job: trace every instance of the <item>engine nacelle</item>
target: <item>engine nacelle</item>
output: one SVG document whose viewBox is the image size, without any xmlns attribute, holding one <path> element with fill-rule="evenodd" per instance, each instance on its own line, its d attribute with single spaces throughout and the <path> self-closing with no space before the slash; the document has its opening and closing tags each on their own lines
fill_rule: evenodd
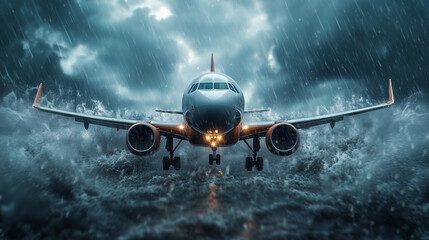
<svg viewBox="0 0 429 240">
<path fill-rule="evenodd" d="M 274 125 L 270 128 L 266 134 L 266 145 L 269 151 L 277 155 L 290 155 L 294 153 L 298 149 L 300 142 L 300 137 L 297 129 L 293 125 L 283 122 L 285 123 L 279 123 Z"/>
<path fill-rule="evenodd" d="M 126 134 L 126 144 L 128 148 L 133 154 L 138 155 L 148 155 L 153 153 L 159 148 L 160 142 L 160 134 L 158 130 L 152 125 L 147 123 L 136 123 L 129 128 Z"/>
</svg>

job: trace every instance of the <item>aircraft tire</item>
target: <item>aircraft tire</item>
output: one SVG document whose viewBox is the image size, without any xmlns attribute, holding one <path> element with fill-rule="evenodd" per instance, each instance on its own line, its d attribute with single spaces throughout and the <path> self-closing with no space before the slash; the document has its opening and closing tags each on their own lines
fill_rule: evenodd
<svg viewBox="0 0 429 240">
<path fill-rule="evenodd" d="M 246 159 L 245 166 L 247 171 L 252 171 L 253 165 L 253 161 L 252 157 L 246 157 Z"/>
<path fill-rule="evenodd" d="M 180 159 L 180 157 L 174 157 L 173 164 L 174 169 L 176 170 L 180 170 L 181 166 Z"/>
<path fill-rule="evenodd" d="M 163 170 L 167 171 L 168 169 L 169 171 L 170 165 L 170 161 L 169 157 L 165 156 L 163 158 Z"/>
<path fill-rule="evenodd" d="M 262 157 L 258 157 L 256 163 L 256 167 L 258 171 L 262 171 L 263 169 L 263 159 Z"/>
<path fill-rule="evenodd" d="M 213 165 L 213 160 L 214 162 L 213 155 L 212 154 L 209 154 L 209 165 Z"/>
</svg>

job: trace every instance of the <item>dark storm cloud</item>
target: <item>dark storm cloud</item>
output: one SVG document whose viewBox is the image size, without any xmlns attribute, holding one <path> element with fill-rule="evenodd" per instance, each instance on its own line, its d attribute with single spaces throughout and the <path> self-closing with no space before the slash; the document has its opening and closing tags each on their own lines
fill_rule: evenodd
<svg viewBox="0 0 429 240">
<path fill-rule="evenodd" d="M 381 86 L 385 87 L 386 79 L 392 78 L 395 84 L 397 96 L 402 97 L 421 89 L 428 89 L 428 71 L 425 64 L 429 61 L 427 43 L 429 35 L 427 30 L 429 21 L 429 13 L 426 2 L 420 1 L 328 1 L 311 3 L 307 1 L 306 3 L 297 2 L 293 4 L 289 3 L 281 9 L 286 11 L 287 20 L 292 23 L 289 28 L 282 26 L 276 35 L 278 42 L 275 53 L 284 74 L 289 76 L 294 81 L 313 84 L 331 79 L 350 79 L 358 81 L 366 87 L 373 97 L 377 97 Z"/>
<path fill-rule="evenodd" d="M 12 89 L 36 86 L 38 82 L 46 82 L 48 88 L 54 89 L 52 85 L 73 90 L 71 97 L 78 92 L 91 99 L 99 99 L 109 106 L 143 103 L 148 107 L 155 105 L 164 107 L 170 103 L 160 103 L 156 98 L 164 96 L 168 102 L 177 102 L 188 82 L 202 72 L 208 70 L 210 52 L 214 52 L 217 71 L 223 72 L 235 78 L 245 91 L 250 107 L 273 107 L 285 101 L 298 102 L 305 96 L 310 101 L 319 97 L 311 95 L 312 89 L 320 90 L 319 84 L 326 83 L 331 92 L 335 92 L 339 83 L 349 96 L 352 92 L 348 86 L 353 84 L 362 87 L 357 94 L 379 101 L 385 98 L 385 86 L 388 78 L 393 78 L 399 98 L 427 87 L 427 71 L 424 65 L 429 55 L 425 43 L 427 35 L 426 27 L 429 15 L 424 2 L 350 1 L 293 1 L 269 3 L 255 1 L 248 3 L 217 2 L 203 3 L 116 1 L 104 2 L 82 1 L 46 1 L 24 2 L 3 2 L 2 17 L 8 26 L 2 29 L 2 49 L 6 54 L 2 56 L 3 95 Z M 180 104 L 175 103 L 174 108 L 180 108 Z"/>
<path fill-rule="evenodd" d="M 47 88 L 51 88 L 55 85 L 81 92 L 89 97 L 104 100 L 106 104 L 119 102 L 113 98 L 121 99 L 127 93 L 118 95 L 118 85 L 126 93 L 129 89 L 144 88 L 158 88 L 165 85 L 166 74 L 171 71 L 173 64 L 168 62 L 175 59 L 171 45 L 162 42 L 172 42 L 153 29 L 147 11 L 141 11 L 137 10 L 123 20 L 112 20 L 114 13 L 109 13 L 114 6 L 107 8 L 109 4 L 105 3 L 100 4 L 69 1 L 53 1 L 40 2 L 36 1 L 17 4 L 4 3 L 2 17 L 6 23 L 10 19 L 14 20 L 4 30 L 2 63 L 3 67 L 2 72 L 4 88 L 3 95 L 12 89 L 24 89 L 29 86 L 34 86 L 41 82 L 45 83 Z"/>
</svg>

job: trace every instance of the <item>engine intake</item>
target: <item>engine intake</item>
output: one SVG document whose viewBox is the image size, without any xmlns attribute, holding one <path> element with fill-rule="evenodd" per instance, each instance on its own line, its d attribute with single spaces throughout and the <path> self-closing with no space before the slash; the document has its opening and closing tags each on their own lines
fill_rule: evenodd
<svg viewBox="0 0 429 240">
<path fill-rule="evenodd" d="M 266 144 L 269 151 L 277 155 L 290 155 L 294 153 L 298 149 L 300 142 L 300 137 L 297 129 L 292 125 L 288 123 L 279 123 L 274 125 L 270 128 L 266 134 Z"/>
<path fill-rule="evenodd" d="M 148 155 L 153 153 L 159 148 L 160 142 L 160 134 L 158 130 L 152 125 L 147 123 L 138 123 L 131 126 L 128 130 L 126 136 L 126 144 L 128 148 L 133 154 L 138 155 Z"/>
</svg>

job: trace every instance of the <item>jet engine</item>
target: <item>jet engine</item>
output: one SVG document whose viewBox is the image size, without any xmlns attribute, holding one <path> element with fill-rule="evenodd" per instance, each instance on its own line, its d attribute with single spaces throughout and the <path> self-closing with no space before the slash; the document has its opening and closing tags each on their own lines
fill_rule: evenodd
<svg viewBox="0 0 429 240">
<path fill-rule="evenodd" d="M 128 148 L 133 154 L 138 155 L 148 155 L 153 153 L 159 148 L 160 142 L 160 134 L 158 130 L 152 125 L 147 123 L 136 123 L 129 128 L 126 134 L 126 144 Z"/>
<path fill-rule="evenodd" d="M 266 145 L 269 151 L 277 155 L 290 155 L 294 153 L 298 149 L 300 142 L 300 137 L 297 129 L 292 125 L 288 123 L 279 123 L 274 125 L 267 131 L 266 136 Z"/>
</svg>

